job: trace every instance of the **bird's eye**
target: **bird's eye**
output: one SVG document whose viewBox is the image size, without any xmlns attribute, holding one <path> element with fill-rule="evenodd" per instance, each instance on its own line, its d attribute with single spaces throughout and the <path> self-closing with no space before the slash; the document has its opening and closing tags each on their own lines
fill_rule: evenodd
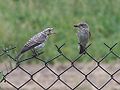
<svg viewBox="0 0 120 90">
<path fill-rule="evenodd" d="M 82 23 L 80 26 L 84 26 Z"/>
<path fill-rule="evenodd" d="M 85 28 L 87 27 L 86 24 L 81 24 L 82 27 Z"/>
</svg>

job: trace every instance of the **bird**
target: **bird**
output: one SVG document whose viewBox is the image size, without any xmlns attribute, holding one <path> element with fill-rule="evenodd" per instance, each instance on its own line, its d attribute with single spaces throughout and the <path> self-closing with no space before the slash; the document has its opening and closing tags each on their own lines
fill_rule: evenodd
<svg viewBox="0 0 120 90">
<path fill-rule="evenodd" d="M 78 45 L 79 43 L 79 47 L 80 49 L 79 54 L 85 54 L 85 52 L 86 46 L 88 42 L 90 37 L 91 37 L 91 33 L 90 33 L 88 24 L 85 22 L 80 22 L 79 24 L 75 24 L 74 27 L 75 27 L 77 31 L 78 43 L 79 41 Z"/>
<path fill-rule="evenodd" d="M 48 28 L 44 29 L 41 33 L 40 31 L 39 33 L 35 35 L 26 42 L 26 43 L 17 55 L 15 59 L 18 60 L 21 55 L 22 54 L 30 50 L 34 53 L 32 54 L 36 54 L 36 50 L 39 48 L 42 49 L 45 45 L 45 40 L 46 42 L 49 36 L 50 35 L 55 34 L 54 30 L 52 29 L 54 28 Z"/>
</svg>

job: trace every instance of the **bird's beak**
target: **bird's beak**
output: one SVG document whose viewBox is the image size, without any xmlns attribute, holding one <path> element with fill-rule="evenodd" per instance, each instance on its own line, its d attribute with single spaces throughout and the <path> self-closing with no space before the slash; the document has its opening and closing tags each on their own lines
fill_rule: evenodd
<svg viewBox="0 0 120 90">
<path fill-rule="evenodd" d="M 54 31 L 52 31 L 52 34 L 56 34 L 56 32 Z"/>
<path fill-rule="evenodd" d="M 78 25 L 74 25 L 74 27 L 80 27 Z"/>
<path fill-rule="evenodd" d="M 51 28 L 51 34 L 56 34 L 56 31 L 55 33 L 54 28 Z"/>
</svg>

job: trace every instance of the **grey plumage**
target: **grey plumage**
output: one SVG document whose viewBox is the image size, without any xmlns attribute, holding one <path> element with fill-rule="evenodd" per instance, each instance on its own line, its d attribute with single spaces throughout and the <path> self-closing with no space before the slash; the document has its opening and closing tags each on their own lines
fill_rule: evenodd
<svg viewBox="0 0 120 90">
<path fill-rule="evenodd" d="M 24 46 L 21 50 L 20 52 L 16 57 L 17 60 L 21 55 L 23 53 L 27 51 L 32 49 L 43 48 L 45 45 L 45 41 L 47 40 L 48 36 L 55 33 L 53 30 L 53 28 L 48 28 L 39 33 L 33 36 Z"/>
<path fill-rule="evenodd" d="M 89 27 L 87 23 L 83 22 L 82 22 L 79 24 L 73 26 L 77 28 L 77 33 L 79 44 L 80 50 L 79 54 L 83 54 L 81 53 L 85 54 L 85 49 L 88 42 L 91 34 L 90 35 L 89 28 Z"/>
</svg>

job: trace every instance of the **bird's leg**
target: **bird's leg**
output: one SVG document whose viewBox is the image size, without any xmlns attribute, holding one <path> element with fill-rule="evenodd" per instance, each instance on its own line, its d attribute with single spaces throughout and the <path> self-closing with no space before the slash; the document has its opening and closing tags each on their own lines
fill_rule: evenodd
<svg viewBox="0 0 120 90">
<path fill-rule="evenodd" d="M 34 56 L 37 56 L 38 53 L 34 48 L 30 50 L 32 51 L 32 52 Z"/>
</svg>

